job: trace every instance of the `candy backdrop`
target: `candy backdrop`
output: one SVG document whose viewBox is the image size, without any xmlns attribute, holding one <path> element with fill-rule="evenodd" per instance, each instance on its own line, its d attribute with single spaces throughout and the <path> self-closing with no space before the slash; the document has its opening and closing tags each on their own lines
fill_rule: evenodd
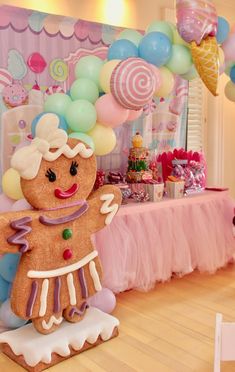
<svg viewBox="0 0 235 372">
<path fill-rule="evenodd" d="M 107 56 L 108 46 L 114 41 L 121 30 L 120 28 L 79 20 L 78 21 L 65 17 L 63 23 L 60 17 L 7 6 L 0 6 L 0 41 L 2 46 L 0 50 L 0 94 L 6 84 L 14 83 L 12 88 L 14 93 L 5 105 L 0 99 L 0 114 L 7 110 L 1 132 L 1 139 L 2 143 L 0 151 L 3 171 L 9 168 L 10 158 L 15 148 L 25 142 L 29 133 L 29 119 L 27 110 L 34 111 L 36 116 L 40 111 L 43 101 L 43 97 L 45 90 L 47 96 L 53 93 L 68 92 L 75 79 L 75 65 L 82 56 L 95 55 L 104 60 Z M 151 102 L 145 106 L 144 113 L 134 126 L 127 124 L 121 128 L 115 129 L 117 136 L 117 145 L 112 153 L 99 160 L 99 164 L 106 169 L 118 168 L 126 163 L 126 151 L 130 144 L 130 139 L 136 128 L 141 128 L 145 122 L 153 122 L 151 112 L 156 108 L 156 104 Z M 170 108 L 176 106 L 176 110 L 181 110 L 177 114 L 177 124 L 180 134 L 175 138 L 172 131 L 168 140 L 162 137 L 155 140 L 155 145 L 160 144 L 163 151 L 167 151 L 173 147 L 184 147 L 185 141 L 185 128 L 186 122 L 185 117 L 187 97 L 182 97 L 179 106 L 176 89 L 171 96 L 165 101 L 157 115 L 163 115 L 165 121 Z M 16 95 L 24 106 L 9 109 L 6 105 L 20 104 L 14 101 Z M 11 126 L 4 124 L 9 121 L 8 114 L 11 119 Z M 149 145 L 154 145 L 148 136 Z M 146 119 L 146 114 L 150 114 Z"/>
</svg>

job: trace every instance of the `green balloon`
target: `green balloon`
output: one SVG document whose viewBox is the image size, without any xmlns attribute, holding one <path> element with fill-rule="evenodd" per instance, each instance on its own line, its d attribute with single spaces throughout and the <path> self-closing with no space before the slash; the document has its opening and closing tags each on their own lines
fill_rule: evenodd
<svg viewBox="0 0 235 372">
<path fill-rule="evenodd" d="M 93 104 L 86 100 L 80 99 L 82 100 L 76 100 L 70 103 L 67 108 L 65 116 L 68 125 L 73 131 L 78 132 L 87 132 L 93 128 L 96 122 L 97 117 L 96 110 Z"/>
<path fill-rule="evenodd" d="M 95 103 L 99 96 L 99 91 L 97 86 L 92 80 L 84 78 L 80 78 L 76 80 L 75 80 L 72 85 L 70 91 L 70 95 L 73 100 L 82 99 L 86 100 L 92 103 Z"/>
<path fill-rule="evenodd" d="M 124 30 L 118 35 L 117 40 L 123 39 L 128 40 L 135 44 L 138 47 L 141 40 L 142 40 L 143 36 L 141 33 L 135 30 L 129 29 L 125 29 L 127 30 Z"/>
<path fill-rule="evenodd" d="M 195 65 L 192 65 L 188 72 L 184 74 L 180 75 L 183 79 L 190 81 L 198 77 L 199 77 L 199 75 L 196 69 Z"/>
<path fill-rule="evenodd" d="M 147 27 L 146 34 L 153 32 L 160 32 L 164 34 L 169 38 L 172 43 L 173 41 L 173 33 L 171 25 L 168 22 L 164 21 L 154 21 Z"/>
<path fill-rule="evenodd" d="M 179 74 L 183 74 L 187 73 L 192 66 L 192 58 L 190 50 L 186 47 L 182 45 L 173 45 L 172 48 L 172 54 L 170 59 L 166 65 L 166 66 L 172 73 Z"/>
<path fill-rule="evenodd" d="M 102 67 L 104 62 L 99 58 L 96 56 L 85 56 L 80 59 L 77 63 L 75 67 L 75 75 L 77 79 L 80 78 L 86 78 L 92 80 L 99 88 L 99 81 L 100 71 Z"/>
<path fill-rule="evenodd" d="M 71 103 L 72 102 L 70 97 L 68 95 L 61 93 L 56 93 L 47 97 L 47 98 L 44 104 L 44 111 L 54 113 L 62 116 L 65 117 L 65 114 L 68 107 Z"/>
<path fill-rule="evenodd" d="M 67 137 L 72 138 L 74 138 L 80 140 L 89 146 L 93 151 L 95 150 L 95 146 L 93 141 L 91 137 L 88 135 L 84 133 L 72 132 L 74 133 L 72 133 Z"/>
</svg>

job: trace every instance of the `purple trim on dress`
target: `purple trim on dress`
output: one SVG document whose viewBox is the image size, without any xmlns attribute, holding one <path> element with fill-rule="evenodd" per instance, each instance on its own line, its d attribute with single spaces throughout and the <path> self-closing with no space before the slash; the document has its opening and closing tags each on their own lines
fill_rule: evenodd
<svg viewBox="0 0 235 372">
<path fill-rule="evenodd" d="M 27 303 L 26 312 L 26 317 L 30 317 L 29 318 L 32 316 L 33 308 L 36 298 L 38 290 L 38 284 L 35 280 L 34 282 L 33 280 L 31 288 L 31 292 Z"/>
<path fill-rule="evenodd" d="M 54 307 L 53 309 L 54 313 L 58 313 L 60 310 L 60 297 L 61 283 L 61 279 L 60 277 L 56 277 L 55 281 L 54 296 Z"/>
<path fill-rule="evenodd" d="M 64 209 L 72 207 L 79 205 L 82 205 L 87 201 L 83 199 L 84 200 L 80 200 L 70 203 L 71 204 L 60 205 L 56 207 L 44 209 L 39 210 L 42 212 L 43 211 L 53 211 L 57 210 Z"/>
<path fill-rule="evenodd" d="M 69 317 L 71 317 L 71 319 L 74 315 L 78 315 L 80 316 L 84 315 L 84 314 L 86 310 L 89 306 L 86 302 L 83 302 L 79 310 L 77 307 L 72 307 L 70 311 L 69 312 Z"/>
<path fill-rule="evenodd" d="M 31 227 L 27 225 L 30 222 L 32 222 L 32 218 L 28 216 L 21 218 L 11 222 L 10 225 L 11 228 L 17 231 L 17 233 L 16 233 L 8 238 L 7 237 L 7 242 L 12 245 L 18 245 L 20 246 L 19 250 L 21 253 L 25 253 L 29 248 L 29 244 L 27 240 L 23 238 L 24 236 L 32 231 Z"/>
<path fill-rule="evenodd" d="M 89 206 L 87 202 L 85 200 L 84 203 L 80 209 L 71 214 L 67 216 L 60 217 L 55 219 L 50 219 L 49 217 L 45 216 L 40 216 L 39 219 L 40 222 L 45 225 L 50 226 L 58 225 L 67 223 L 77 219 L 80 217 L 88 210 Z"/>
<path fill-rule="evenodd" d="M 78 270 L 78 273 L 79 279 L 81 290 L 83 300 L 84 299 L 88 298 L 88 290 L 86 280 L 84 273 L 84 269 L 83 267 Z"/>
</svg>

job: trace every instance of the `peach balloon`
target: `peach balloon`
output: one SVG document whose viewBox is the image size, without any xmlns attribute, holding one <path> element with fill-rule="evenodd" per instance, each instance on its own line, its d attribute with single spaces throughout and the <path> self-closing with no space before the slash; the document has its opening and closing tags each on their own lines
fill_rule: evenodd
<svg viewBox="0 0 235 372">
<path fill-rule="evenodd" d="M 136 120 L 140 117 L 143 112 L 143 109 L 137 111 L 135 110 L 129 110 L 129 115 L 128 113 L 127 121 L 132 121 Z"/>
<path fill-rule="evenodd" d="M 111 93 L 109 93 L 102 96 L 96 101 L 95 106 L 97 114 L 97 121 L 101 123 L 106 126 L 114 128 L 124 123 L 127 119 L 129 114 L 129 110 L 122 107 L 115 99 Z"/>
</svg>

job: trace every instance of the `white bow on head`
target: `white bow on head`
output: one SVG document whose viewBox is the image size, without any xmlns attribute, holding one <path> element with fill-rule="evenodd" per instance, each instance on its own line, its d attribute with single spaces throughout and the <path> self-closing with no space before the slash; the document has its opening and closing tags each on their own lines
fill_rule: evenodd
<svg viewBox="0 0 235 372">
<path fill-rule="evenodd" d="M 59 128 L 59 119 L 57 115 L 51 113 L 47 113 L 40 118 L 36 127 L 36 135 L 29 146 L 24 147 L 15 152 L 11 160 L 11 166 L 19 173 L 22 178 L 30 180 L 36 177 L 38 173 L 42 159 L 49 161 L 53 161 L 63 154 L 68 158 L 73 158 L 78 154 L 84 158 L 89 158 L 93 153 L 93 149 L 87 149 L 83 143 L 78 143 L 72 150 L 67 144 L 68 137 L 66 132 Z M 50 149 L 57 149 L 55 152 L 51 152 Z"/>
</svg>

